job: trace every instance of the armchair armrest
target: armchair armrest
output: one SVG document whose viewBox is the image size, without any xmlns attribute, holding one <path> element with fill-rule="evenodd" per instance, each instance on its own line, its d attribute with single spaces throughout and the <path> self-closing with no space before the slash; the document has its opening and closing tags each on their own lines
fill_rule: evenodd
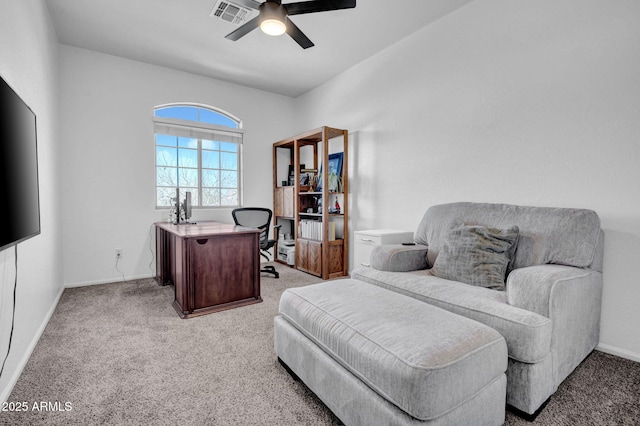
<svg viewBox="0 0 640 426">
<path fill-rule="evenodd" d="M 559 384 L 596 346 L 599 341 L 600 318 L 602 294 L 602 273 L 594 270 L 558 265 L 540 265 L 516 269 L 509 274 L 507 281 L 507 302 L 514 306 L 534 312 L 549 318 L 552 324 L 551 348 L 556 380 Z"/>
<path fill-rule="evenodd" d="M 418 244 L 414 245 L 388 244 L 374 247 L 371 253 L 370 260 L 371 267 L 378 270 L 393 272 L 405 272 L 418 270 L 427 268 L 427 246 Z"/>
<path fill-rule="evenodd" d="M 601 293 L 601 273 L 592 270 L 560 265 L 551 265 L 547 264 L 516 269 L 509 274 L 506 287 L 507 301 L 510 305 L 534 312 L 549 318 L 551 317 L 553 308 L 560 308 L 559 301 L 554 301 L 555 297 L 560 296 L 564 288 L 575 287 L 573 298 L 565 302 L 572 304 L 577 299 L 581 298 L 580 291 L 588 292 L 595 291 Z M 594 285 L 589 285 L 594 279 L 600 283 L 590 290 Z M 587 297 L 596 297 L 593 295 Z"/>
</svg>

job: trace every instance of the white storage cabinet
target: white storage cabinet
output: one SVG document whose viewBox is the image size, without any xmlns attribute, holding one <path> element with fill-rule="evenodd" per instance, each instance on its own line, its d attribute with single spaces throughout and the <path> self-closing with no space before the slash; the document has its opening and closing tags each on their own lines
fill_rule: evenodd
<svg viewBox="0 0 640 426">
<path fill-rule="evenodd" d="M 378 245 L 389 244 L 397 244 L 413 242 L 413 232 L 388 229 L 377 229 L 373 230 L 354 231 L 354 260 L 353 269 L 364 267 L 370 267 L 370 255 L 374 247 Z"/>
</svg>

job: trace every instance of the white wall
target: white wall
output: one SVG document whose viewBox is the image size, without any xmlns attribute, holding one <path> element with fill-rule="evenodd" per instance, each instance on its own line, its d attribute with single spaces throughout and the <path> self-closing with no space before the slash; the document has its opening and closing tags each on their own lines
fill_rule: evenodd
<svg viewBox="0 0 640 426">
<path fill-rule="evenodd" d="M 59 142 L 57 135 L 57 41 L 46 6 L 39 0 L 3 1 L 0 7 L 0 74 L 3 78 L 35 112 L 37 119 L 39 186 L 41 221 L 41 234 L 17 245 L 18 258 L 15 321 L 11 350 L 0 381 L 0 401 L 5 401 L 43 330 L 62 291 L 62 255 L 58 165 Z M 16 275 L 14 247 L 0 251 L 0 363 L 4 361 L 7 351 L 13 307 L 13 291 Z"/>
<path fill-rule="evenodd" d="M 167 219 L 168 211 L 155 209 L 155 151 L 152 120 L 154 106 L 174 102 L 196 102 L 220 108 L 242 119 L 244 127 L 244 205 L 272 206 L 272 159 L 271 144 L 290 135 L 292 126 L 293 99 L 190 74 L 68 46 L 60 46 L 61 82 L 62 199 L 64 207 L 64 281 L 66 286 L 73 286 L 153 276 L 155 269 L 152 223 Z M 232 223 L 231 209 L 194 210 L 194 220 L 213 219 Z M 123 256 L 116 270 L 115 248 L 123 249 Z"/>
<path fill-rule="evenodd" d="M 602 0 L 527 1 L 477 0 L 355 67 L 297 100 L 297 131 L 325 124 L 351 130 L 351 230 L 388 227 L 414 231 L 425 210 L 433 204 L 463 200 L 594 209 L 600 216 L 606 237 L 601 349 L 640 361 L 640 280 L 637 270 L 640 246 L 640 2 L 629 0 L 610 2 Z"/>
</svg>

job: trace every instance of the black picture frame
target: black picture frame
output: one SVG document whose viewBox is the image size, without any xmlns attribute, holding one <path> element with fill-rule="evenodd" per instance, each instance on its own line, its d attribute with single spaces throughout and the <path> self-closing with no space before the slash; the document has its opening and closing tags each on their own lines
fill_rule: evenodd
<svg viewBox="0 0 640 426">
<path fill-rule="evenodd" d="M 328 169 L 330 174 L 333 172 L 338 176 L 342 177 L 342 172 L 344 153 L 339 151 L 338 153 L 329 154 L 328 159 Z M 316 191 L 320 192 L 322 189 L 323 180 L 322 182 L 322 169 L 323 165 L 321 164 L 318 177 L 318 182 Z"/>
</svg>

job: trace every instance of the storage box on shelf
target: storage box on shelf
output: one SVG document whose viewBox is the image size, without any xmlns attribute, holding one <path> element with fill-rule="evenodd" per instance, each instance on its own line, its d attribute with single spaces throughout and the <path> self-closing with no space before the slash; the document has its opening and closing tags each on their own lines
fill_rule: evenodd
<svg viewBox="0 0 640 426">
<path fill-rule="evenodd" d="M 294 188 L 295 187 L 291 186 L 276 187 L 274 191 L 274 216 L 288 218 L 293 219 L 294 215 Z"/>
</svg>

